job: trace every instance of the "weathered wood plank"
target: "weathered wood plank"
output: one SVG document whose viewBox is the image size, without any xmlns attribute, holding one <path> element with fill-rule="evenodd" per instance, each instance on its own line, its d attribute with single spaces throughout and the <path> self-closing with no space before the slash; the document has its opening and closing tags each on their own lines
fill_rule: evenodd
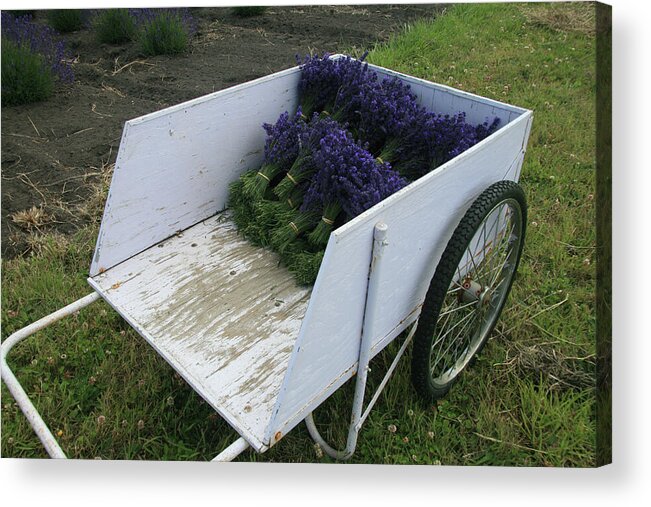
<svg viewBox="0 0 651 507">
<path fill-rule="evenodd" d="M 187 228 L 225 208 L 228 197 L 228 184 L 246 170 L 261 165 L 265 135 L 262 124 L 276 121 L 281 112 L 295 110 L 297 103 L 296 87 L 299 74 L 297 67 L 227 89 L 126 122 L 94 256 L 90 270 L 92 276 L 121 262 L 179 231 Z"/>
<path fill-rule="evenodd" d="M 91 284 L 186 380 L 207 401 L 258 451 L 264 448 L 263 439 L 309 299 L 310 290 L 296 285 L 292 275 L 282 267 L 276 254 L 253 246 L 237 234 L 228 211 L 206 220 L 91 279 Z"/>
</svg>

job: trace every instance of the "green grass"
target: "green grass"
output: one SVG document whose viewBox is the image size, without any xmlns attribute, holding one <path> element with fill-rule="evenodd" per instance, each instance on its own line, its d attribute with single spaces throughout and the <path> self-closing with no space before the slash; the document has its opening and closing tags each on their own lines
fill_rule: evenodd
<svg viewBox="0 0 651 507">
<path fill-rule="evenodd" d="M 528 237 L 517 281 L 495 333 L 474 366 L 466 372 L 445 400 L 434 406 L 421 402 L 410 385 L 408 361 L 403 360 L 361 431 L 353 463 L 543 466 L 591 467 L 595 462 L 595 393 L 594 389 L 595 321 L 595 204 L 595 40 L 589 29 L 589 4 L 479 4 L 453 6 L 438 20 L 419 22 L 368 56 L 370 62 L 534 110 L 535 118 L 521 180 L 529 201 Z M 105 304 L 98 303 L 16 348 L 11 363 L 54 432 L 60 430 L 62 447 L 70 456 L 145 459 L 210 459 L 238 436 Z M 96 229 L 89 228 L 67 241 L 51 239 L 32 258 L 3 261 L 2 321 L 3 336 L 89 292 L 83 277 L 91 258 Z M 40 444 L 2 386 L 2 456 L 44 457 Z M 332 462 L 331 458 L 318 456 L 302 423 L 265 454 L 243 453 L 239 461 Z M 340 447 L 345 441 L 353 390 L 350 381 L 315 412 L 321 434 Z M 372 361 L 369 390 L 378 385 L 398 346 L 395 342 Z"/>
</svg>

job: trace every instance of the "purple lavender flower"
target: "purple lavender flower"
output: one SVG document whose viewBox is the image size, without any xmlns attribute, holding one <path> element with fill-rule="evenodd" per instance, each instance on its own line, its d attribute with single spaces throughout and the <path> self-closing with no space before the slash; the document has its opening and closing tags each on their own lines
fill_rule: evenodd
<svg viewBox="0 0 651 507">
<path fill-rule="evenodd" d="M 393 77 L 384 79 L 375 86 L 367 89 L 367 95 L 362 102 L 359 112 L 359 123 L 357 127 L 357 133 L 360 139 L 369 143 L 371 151 L 377 152 L 388 140 L 405 137 L 405 130 L 411 128 L 418 120 L 418 118 L 425 110 L 417 104 L 415 95 L 411 94 L 409 85 L 405 85 L 397 78 Z M 392 157 L 388 152 L 383 156 L 389 161 Z"/>
<path fill-rule="evenodd" d="M 342 126 L 331 118 L 327 116 L 321 117 L 318 113 L 314 113 L 310 122 L 305 124 L 299 136 L 298 143 L 300 147 L 293 163 L 285 176 L 274 188 L 274 192 L 279 198 L 284 199 L 293 194 L 295 189 L 299 188 L 305 190 L 304 182 L 313 174 L 315 169 L 312 155 L 314 151 L 318 149 L 321 141 L 328 133 L 340 130 Z"/>
<path fill-rule="evenodd" d="M 483 124 L 475 126 L 466 122 L 466 115 L 463 111 L 455 115 L 431 115 L 428 120 L 427 128 L 430 164 L 432 169 L 450 160 L 469 148 L 496 130 L 499 125 L 500 121 L 497 117 L 489 125 L 488 120 Z"/>
<path fill-rule="evenodd" d="M 262 126 L 267 134 L 267 138 L 264 150 L 264 164 L 268 165 L 271 164 L 277 165 L 286 170 L 292 165 L 298 154 L 304 136 L 307 128 L 301 108 L 299 107 L 296 113 L 290 119 L 289 112 L 282 113 L 274 125 L 266 123 Z"/>
<path fill-rule="evenodd" d="M 476 126 L 466 123 L 465 113 L 449 116 L 433 114 L 420 105 L 408 86 L 395 76 L 378 81 L 377 74 L 368 70 L 367 64 L 349 57 L 331 61 L 326 54 L 324 57 L 307 57 L 302 66 L 302 74 L 299 88 L 302 98 L 317 110 L 328 110 L 336 120 L 347 122 L 355 138 L 377 156 L 379 162 L 388 162 L 404 175 L 415 179 L 464 151 L 494 131 L 499 123 L 499 119 Z"/>
<path fill-rule="evenodd" d="M 388 163 L 380 163 L 367 151 L 355 142 L 348 131 L 341 129 L 325 136 L 320 143 L 320 149 L 313 154 L 316 172 L 305 195 L 301 211 L 320 211 L 333 202 L 337 202 L 349 218 L 353 218 L 405 186 L 408 182 L 391 168 Z"/>
<path fill-rule="evenodd" d="M 358 215 L 376 204 L 406 185 L 407 181 L 396 172 L 386 163 L 380 163 L 367 151 L 355 142 L 347 130 L 340 129 L 326 135 L 320 142 L 319 149 L 314 152 L 313 158 L 316 171 L 305 194 L 301 212 L 321 213 L 321 219 L 308 237 L 308 241 L 317 248 L 325 245 L 342 209 L 349 219 Z"/>
<path fill-rule="evenodd" d="M 31 53 L 43 55 L 45 70 L 49 70 L 63 82 L 71 83 L 75 77 L 70 64 L 66 60 L 65 42 L 56 39 L 57 33 L 51 27 L 32 23 L 30 15 L 15 17 L 4 10 L 1 15 L 1 30 L 2 38 L 14 42 L 18 47 L 28 48 Z"/>
<path fill-rule="evenodd" d="M 306 115 L 310 116 L 314 112 L 327 111 L 340 121 L 347 121 L 352 112 L 361 101 L 363 94 L 362 90 L 377 79 L 377 74 L 368 72 L 368 65 L 363 62 L 367 54 L 356 60 L 350 57 L 331 59 L 329 54 L 325 53 L 321 58 L 317 55 L 311 56 L 306 56 L 301 63 L 299 56 L 297 60 L 301 67 L 301 76 L 298 88 L 302 107 Z"/>
<path fill-rule="evenodd" d="M 322 111 L 325 106 L 333 100 L 340 86 L 341 82 L 335 60 L 330 59 L 330 55 L 327 52 L 321 58 L 317 55 L 310 56 L 306 56 L 302 62 L 297 54 L 297 60 L 300 65 L 301 71 L 301 75 L 298 87 L 299 95 L 302 109 L 307 116 L 311 116 L 314 111 Z"/>
<path fill-rule="evenodd" d="M 300 107 L 291 119 L 288 112 L 282 113 L 275 124 L 264 124 L 263 127 L 267 134 L 264 151 L 264 161 L 256 177 L 247 181 L 246 190 L 251 197 L 261 197 L 272 181 L 276 176 L 289 170 L 296 159 L 301 145 L 301 140 L 306 127 Z"/>
</svg>

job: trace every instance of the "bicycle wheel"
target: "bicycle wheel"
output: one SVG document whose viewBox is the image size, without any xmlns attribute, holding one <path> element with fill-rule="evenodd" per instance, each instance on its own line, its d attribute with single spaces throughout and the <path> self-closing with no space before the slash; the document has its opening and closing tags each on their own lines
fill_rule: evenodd
<svg viewBox="0 0 651 507">
<path fill-rule="evenodd" d="M 485 344 L 500 315 L 511 287 L 521 255 L 524 242 L 527 206 L 523 191 L 517 183 L 510 181 L 500 181 L 487 188 L 470 207 L 455 230 L 438 264 L 425 298 L 414 340 L 412 359 L 412 383 L 422 397 L 433 401 L 446 395 L 459 376 Z"/>
</svg>

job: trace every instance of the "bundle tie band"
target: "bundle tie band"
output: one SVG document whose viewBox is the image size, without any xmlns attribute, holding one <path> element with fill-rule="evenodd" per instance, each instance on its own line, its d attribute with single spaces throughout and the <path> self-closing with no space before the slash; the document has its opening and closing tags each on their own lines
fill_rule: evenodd
<svg viewBox="0 0 651 507">
<path fill-rule="evenodd" d="M 257 176 L 258 175 L 262 176 L 266 181 L 267 179 L 267 182 L 271 182 L 270 181 L 269 177 L 268 177 L 264 174 L 261 172 L 257 172 Z"/>
<path fill-rule="evenodd" d="M 294 204 L 292 203 L 291 198 L 288 198 L 287 201 L 290 207 L 290 208 L 294 208 Z"/>
<path fill-rule="evenodd" d="M 334 221 L 324 216 L 321 217 L 322 221 L 328 225 L 333 225 L 334 223 Z"/>
<path fill-rule="evenodd" d="M 298 185 L 298 183 L 292 176 L 289 172 L 286 175 L 289 180 L 296 186 Z"/>
<path fill-rule="evenodd" d="M 385 163 L 384 162 L 382 158 L 380 157 L 376 157 L 376 160 L 381 164 Z"/>
<path fill-rule="evenodd" d="M 297 226 L 292 222 L 289 222 L 289 226 L 293 229 L 297 236 L 299 234 L 299 230 Z"/>
</svg>

